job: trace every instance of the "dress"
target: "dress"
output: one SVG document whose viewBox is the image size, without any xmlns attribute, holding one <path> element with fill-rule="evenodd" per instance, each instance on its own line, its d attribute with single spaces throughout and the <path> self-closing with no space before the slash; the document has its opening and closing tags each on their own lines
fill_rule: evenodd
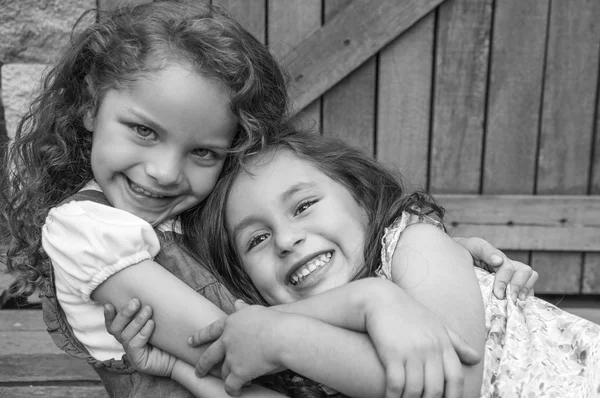
<svg viewBox="0 0 600 398">
<path fill-rule="evenodd" d="M 148 224 L 132 215 L 113 208 L 93 181 L 82 190 L 51 211 L 44 227 L 43 238 L 45 251 L 59 261 L 54 263 L 49 288 L 41 295 L 44 320 L 50 334 L 57 346 L 73 356 L 87 361 L 99 375 L 110 397 L 193 397 L 189 392 L 171 379 L 148 375 L 135 371 L 127 362 L 122 347 L 105 331 L 101 306 L 88 299 L 92 289 L 121 267 L 133 264 L 146 258 L 152 258 L 166 269 L 228 313 L 233 311 L 234 298 L 222 284 L 201 264 L 196 261 L 179 243 L 177 227 L 171 229 L 167 223 L 154 229 Z M 82 259 L 80 269 L 65 269 L 56 263 L 69 263 L 69 259 Z M 111 265 L 120 264 L 107 273 L 102 269 L 93 269 L 107 262 Z M 107 221 L 113 221 L 119 224 L 119 228 L 106 228 Z M 107 251 L 88 243 L 95 242 L 101 247 L 113 246 Z M 90 228 L 89 219 L 98 219 L 99 223 Z M 80 220 L 86 220 L 78 230 Z M 95 334 L 92 339 L 89 333 Z"/>
<path fill-rule="evenodd" d="M 494 275 L 482 269 L 474 268 L 481 290 L 485 311 L 486 337 L 483 378 L 481 396 L 486 398 L 507 397 L 535 398 L 539 397 L 574 398 L 600 397 L 600 326 L 562 310 L 551 304 L 532 296 L 523 301 L 499 300 L 492 294 Z M 382 242 L 382 265 L 379 275 L 391 279 L 391 259 L 401 233 L 406 227 L 419 222 L 425 222 L 440 226 L 438 222 L 427 217 L 421 217 L 406 213 L 386 229 Z"/>
</svg>

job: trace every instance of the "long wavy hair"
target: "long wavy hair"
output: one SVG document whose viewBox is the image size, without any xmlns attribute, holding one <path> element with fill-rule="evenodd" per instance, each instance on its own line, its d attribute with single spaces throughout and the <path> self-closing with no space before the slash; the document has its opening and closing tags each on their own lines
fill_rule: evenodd
<svg viewBox="0 0 600 398">
<path fill-rule="evenodd" d="M 300 159 L 309 163 L 346 188 L 367 214 L 368 223 L 364 245 L 364 265 L 354 279 L 358 279 L 374 275 L 380 265 L 381 243 L 385 227 L 389 225 L 405 211 L 417 214 L 427 215 L 441 221 L 445 210 L 436 204 L 433 198 L 424 192 L 414 192 L 407 194 L 403 186 L 402 178 L 399 173 L 392 171 L 361 151 L 348 145 L 339 139 L 319 135 L 297 129 L 292 123 L 279 127 L 279 133 L 270 135 L 261 147 L 252 148 L 246 156 L 278 151 L 288 151 Z M 247 170 L 243 161 L 229 161 L 224 170 L 223 175 L 207 200 L 203 203 L 199 219 L 183 222 L 185 244 L 216 274 L 235 296 L 244 299 L 247 303 L 267 304 L 254 286 L 239 260 L 226 228 L 226 203 L 232 186 L 238 174 Z"/>
<path fill-rule="evenodd" d="M 6 163 L 2 169 L 2 211 L 10 236 L 7 258 L 7 268 L 19 278 L 17 293 L 27 295 L 43 284 L 49 274 L 49 264 L 41 246 L 41 229 L 49 209 L 75 193 L 93 178 L 90 160 L 92 134 L 84 128 L 83 117 L 90 112 L 94 115 L 108 90 L 124 88 L 172 63 L 182 62 L 191 65 L 202 76 L 220 81 L 230 93 L 230 106 L 238 121 L 238 129 L 231 151 L 242 151 L 248 146 L 255 145 L 287 111 L 288 103 L 286 80 L 283 72 L 265 47 L 221 8 L 198 1 L 182 2 L 160 1 L 141 5 L 121 7 L 91 23 L 86 23 L 95 10 L 88 11 L 88 19 L 82 16 L 74 28 L 69 46 L 58 60 L 45 74 L 40 93 L 18 125 L 13 145 L 7 148 Z"/>
</svg>

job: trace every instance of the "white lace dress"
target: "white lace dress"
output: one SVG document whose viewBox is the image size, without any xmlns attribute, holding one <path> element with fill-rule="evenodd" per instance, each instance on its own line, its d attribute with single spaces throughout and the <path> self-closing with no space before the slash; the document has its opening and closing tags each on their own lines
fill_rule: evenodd
<svg viewBox="0 0 600 398">
<path fill-rule="evenodd" d="M 483 383 L 482 384 L 481 397 L 540 397 L 573 398 L 600 397 L 600 326 L 562 310 L 551 304 L 534 297 L 514 303 L 510 300 L 501 300 L 494 297 L 492 289 L 494 276 L 483 269 L 475 268 L 485 308 L 486 334 Z M 440 226 L 437 221 L 427 217 L 406 213 L 387 228 L 382 243 L 382 265 L 378 274 L 391 280 L 391 260 L 400 235 L 405 228 L 415 223 L 424 222 Z"/>
</svg>

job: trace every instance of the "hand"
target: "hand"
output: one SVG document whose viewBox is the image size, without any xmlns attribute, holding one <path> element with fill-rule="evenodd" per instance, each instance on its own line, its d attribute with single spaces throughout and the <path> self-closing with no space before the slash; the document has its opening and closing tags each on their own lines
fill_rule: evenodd
<svg viewBox="0 0 600 398">
<path fill-rule="evenodd" d="M 197 346 L 213 342 L 200 358 L 196 366 L 196 375 L 202 377 L 216 365 L 222 362 L 221 376 L 225 384 L 225 391 L 232 396 L 240 395 L 242 386 L 247 385 L 253 379 L 263 375 L 280 371 L 284 369 L 277 355 L 277 350 L 273 342 L 275 338 L 274 333 L 276 329 L 275 325 L 288 315 L 258 305 L 250 306 L 239 300 L 235 304 L 236 312 L 226 317 L 222 318 L 191 336 L 189 340 L 190 345 Z"/>
<path fill-rule="evenodd" d="M 454 240 L 470 252 L 474 260 L 474 265 L 487 271 L 496 273 L 495 277 L 493 290 L 496 297 L 500 299 L 504 298 L 507 287 L 510 283 L 512 301 L 515 302 L 517 298 L 524 300 L 529 296 L 534 294 L 533 286 L 538 281 L 538 273 L 528 265 L 515 260 L 511 260 L 501 251 L 493 247 L 490 243 L 483 239 L 479 238 L 455 238 Z"/>
<path fill-rule="evenodd" d="M 133 299 L 117 314 L 113 306 L 109 304 L 104 306 L 105 324 L 108 331 L 112 335 L 123 345 L 130 363 L 138 371 L 156 376 L 171 377 L 174 366 L 178 359 L 175 357 L 153 346 L 148 343 L 155 326 L 154 321 L 150 319 L 152 315 L 152 311 L 151 307 L 146 306 L 139 311 L 140 304 L 137 299 Z"/>
<path fill-rule="evenodd" d="M 386 398 L 397 397 L 439 397 L 456 398 L 463 396 L 464 376 L 461 361 L 469 366 L 480 362 L 481 357 L 468 343 L 446 327 L 432 312 L 409 297 L 400 289 L 394 285 L 394 289 L 375 295 L 372 301 L 373 305 L 367 306 L 367 331 L 386 370 Z"/>
</svg>

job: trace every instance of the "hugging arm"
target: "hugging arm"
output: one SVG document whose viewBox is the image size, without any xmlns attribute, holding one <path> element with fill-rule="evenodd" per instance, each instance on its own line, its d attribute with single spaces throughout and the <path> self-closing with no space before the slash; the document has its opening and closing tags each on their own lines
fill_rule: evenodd
<svg viewBox="0 0 600 398">
<path fill-rule="evenodd" d="M 190 347 L 187 342 L 189 336 L 195 331 L 226 315 L 221 310 L 172 274 L 153 261 L 147 260 L 126 268 L 113 275 L 94 290 L 92 299 L 103 304 L 108 304 L 118 309 L 126 310 L 126 305 L 135 297 L 145 306 L 152 307 L 152 329 L 144 331 L 152 344 L 165 352 L 159 352 L 165 361 L 173 361 L 168 372 L 172 378 L 200 397 L 225 397 L 222 380 L 212 376 L 202 379 L 195 378 L 192 364 L 195 364 L 206 347 Z M 244 391 L 244 396 L 253 397 L 282 396 L 269 390 L 256 386 Z M 178 361 L 167 353 L 171 354 L 184 361 Z M 158 372 L 150 372 L 154 374 L 161 374 Z M 116 333 L 109 329 L 112 334 Z"/>
</svg>

